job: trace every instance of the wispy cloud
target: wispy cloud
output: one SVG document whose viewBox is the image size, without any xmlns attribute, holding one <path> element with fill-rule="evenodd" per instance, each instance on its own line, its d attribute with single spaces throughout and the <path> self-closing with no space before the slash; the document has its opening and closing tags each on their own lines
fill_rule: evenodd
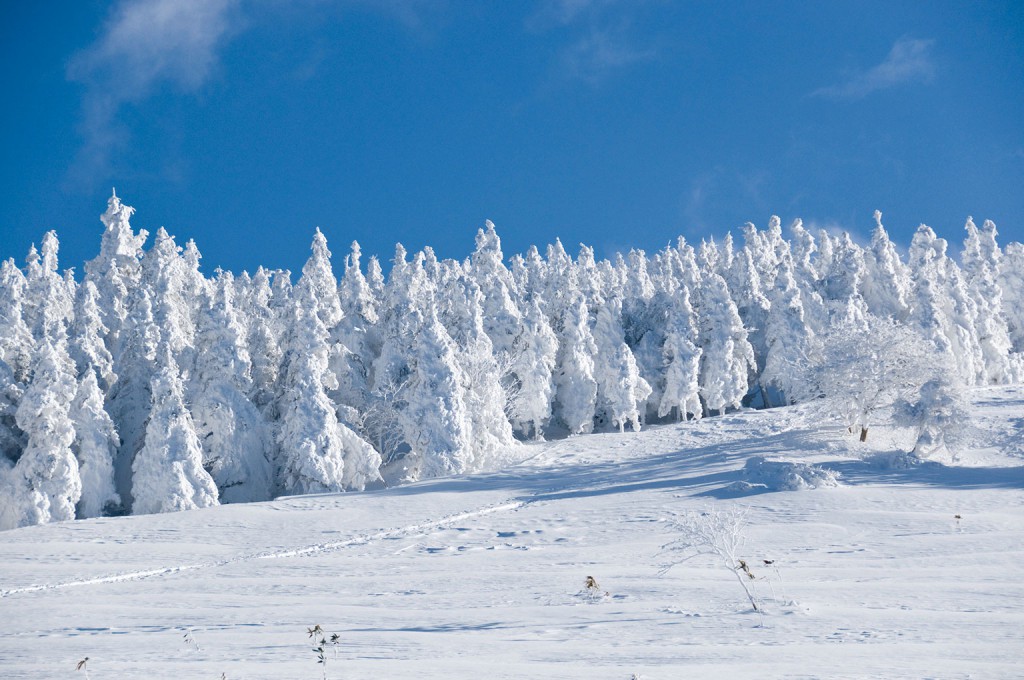
<svg viewBox="0 0 1024 680">
<path fill-rule="evenodd" d="M 72 172 L 84 178 L 108 170 L 112 154 L 116 152 L 124 137 L 119 118 L 124 107 L 149 97 L 158 86 L 169 84 L 187 92 L 195 91 L 207 82 L 218 66 L 218 51 L 237 25 L 237 10 L 240 0 L 125 0 L 114 10 L 95 43 L 72 57 L 67 68 L 67 78 L 84 86 L 80 130 L 84 144 Z"/>
<path fill-rule="evenodd" d="M 622 35 L 607 30 L 595 29 L 588 34 L 575 41 L 562 52 L 559 61 L 560 70 L 565 77 L 580 80 L 592 84 L 597 84 L 612 72 L 627 66 L 654 58 L 656 52 L 650 48 L 640 48 Z"/>
<path fill-rule="evenodd" d="M 526 28 L 531 31 L 542 32 L 550 29 L 569 25 L 603 8 L 616 3 L 619 0 L 556 0 L 548 2 L 543 2 L 536 12 L 526 18 Z"/>
<path fill-rule="evenodd" d="M 596 85 L 612 74 L 626 67 L 655 58 L 657 52 L 650 42 L 639 39 L 631 28 L 637 11 L 645 4 L 637 0 L 556 0 L 542 3 L 537 11 L 527 17 L 523 25 L 529 32 L 561 34 L 566 38 L 564 46 L 557 52 L 552 64 L 554 73 L 558 80 L 574 80 Z"/>
<path fill-rule="evenodd" d="M 879 64 L 865 71 L 853 74 L 843 82 L 813 91 L 812 96 L 838 100 L 855 100 L 863 98 L 874 92 L 913 82 L 927 82 L 933 78 L 935 69 L 931 54 L 934 40 L 902 38 L 895 42 L 886 58 Z"/>
</svg>

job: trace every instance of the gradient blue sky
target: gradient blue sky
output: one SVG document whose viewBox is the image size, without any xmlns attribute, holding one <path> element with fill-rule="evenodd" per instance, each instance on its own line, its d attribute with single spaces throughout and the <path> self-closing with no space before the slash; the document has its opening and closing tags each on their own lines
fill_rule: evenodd
<svg viewBox="0 0 1024 680">
<path fill-rule="evenodd" d="M 688 3 L 599 0 L 532 2 L 245 0 L 77 0 L 66 2 L 4 2 L 0 13 L 0 182 L 0 257 L 22 260 L 30 244 L 54 228 L 62 239 L 61 267 L 76 266 L 98 253 L 101 214 L 112 185 L 137 211 L 133 225 L 197 240 L 206 270 L 302 267 L 315 226 L 321 226 L 335 254 L 336 271 L 352 239 L 388 261 L 398 240 L 412 250 L 431 244 L 441 257 L 465 257 L 486 217 L 496 222 L 507 255 L 560 238 L 573 253 L 580 241 L 594 245 L 601 257 L 632 246 L 654 251 L 676 237 L 718 237 L 748 220 L 765 227 L 770 214 L 868 235 L 876 207 L 896 240 L 904 244 L 921 221 L 958 244 L 966 215 L 996 220 L 1004 241 L 1024 238 L 1024 2 L 816 2 Z"/>
</svg>

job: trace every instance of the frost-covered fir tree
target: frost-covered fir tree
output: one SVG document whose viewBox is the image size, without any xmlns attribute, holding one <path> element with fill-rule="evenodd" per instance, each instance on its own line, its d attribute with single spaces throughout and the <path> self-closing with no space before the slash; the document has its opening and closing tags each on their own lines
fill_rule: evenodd
<svg viewBox="0 0 1024 680">
<path fill-rule="evenodd" d="M 448 302 L 449 312 L 446 316 L 451 323 L 449 334 L 458 348 L 457 356 L 464 378 L 464 399 L 469 416 L 471 446 L 476 469 L 495 464 L 515 441 L 506 413 L 512 402 L 511 358 L 507 352 L 498 353 L 504 365 L 499 366 L 492 343 L 484 328 L 484 298 L 475 281 L 464 273 L 454 273 L 443 296 Z"/>
<path fill-rule="evenodd" d="M 119 439 L 111 419 L 104 409 L 103 397 L 97 378 L 97 371 L 87 366 L 80 381 L 70 409 L 70 417 L 73 423 L 75 435 L 72 447 L 78 462 L 82 491 L 77 506 L 77 518 L 98 517 L 102 515 L 119 514 L 123 511 L 120 497 L 115 489 L 114 470 L 114 460 L 118 449 Z"/>
<path fill-rule="evenodd" d="M 33 361 L 33 350 L 35 343 L 31 330 L 24 319 L 23 306 L 27 284 L 24 274 L 15 264 L 12 258 L 0 263 L 0 360 L 4 361 L 11 370 L 13 379 L 21 383 L 28 381 Z"/>
<path fill-rule="evenodd" d="M 543 311 L 540 296 L 536 294 L 527 305 L 519 335 L 513 345 L 514 361 L 510 369 L 515 378 L 515 387 L 510 412 L 513 427 L 523 436 L 531 436 L 535 439 L 543 439 L 543 430 L 551 416 L 554 397 L 554 375 L 558 349 L 558 340 Z"/>
<path fill-rule="evenodd" d="M 17 426 L 16 419 L 17 408 L 24 391 L 23 385 L 15 377 L 14 372 L 3 358 L 0 358 L 0 482 L 3 476 L 2 470 L 13 465 L 25 447 L 25 433 Z M 0 483 L 0 495 L 4 492 Z"/>
<path fill-rule="evenodd" d="M 147 421 L 152 405 L 151 387 L 161 334 L 153 319 L 152 307 L 147 289 L 142 286 L 134 291 L 119 342 L 120 352 L 115 361 L 115 371 L 119 376 L 107 396 L 107 409 L 121 438 L 121 443 L 115 463 L 115 478 L 118 492 L 127 509 L 131 509 L 132 461 L 144 442 Z"/>
<path fill-rule="evenodd" d="M 755 265 L 751 244 L 747 244 L 735 257 L 731 270 L 732 280 L 729 284 L 729 289 L 736 306 L 755 356 L 754 378 L 758 385 L 764 402 L 764 390 L 760 380 L 760 375 L 763 370 L 767 351 L 766 329 L 770 306 L 769 300 L 762 288 L 761 275 Z M 765 239 L 751 236 L 748 240 L 760 248 L 767 248 L 767 243 L 761 243 Z M 754 225 L 749 225 L 752 230 Z"/>
<path fill-rule="evenodd" d="M 133 514 L 144 514 L 170 512 L 207 507 L 218 504 L 218 492 L 215 482 L 203 466 L 203 451 L 190 413 L 184 404 L 184 390 L 179 371 L 169 346 L 163 344 L 157 354 L 156 370 L 151 382 L 152 405 L 146 427 L 144 444 L 132 461 L 132 476 Z"/>
<path fill-rule="evenodd" d="M 749 377 L 755 366 L 754 354 L 735 304 L 731 298 L 725 280 L 717 274 L 709 272 L 705 274 L 699 313 L 700 335 L 702 351 L 700 378 L 700 394 L 707 409 L 721 413 L 726 408 L 738 408 L 747 392 Z"/>
<path fill-rule="evenodd" d="M 583 296 L 576 290 L 573 299 L 564 310 L 555 377 L 556 391 L 556 404 L 555 413 L 571 434 L 588 433 L 592 431 L 596 412 L 598 387 L 596 377 L 595 359 L 597 349 L 589 324 L 589 311 Z"/>
<path fill-rule="evenodd" d="M 983 231 L 978 230 L 972 218 L 968 216 L 965 228 L 967 232 L 962 253 L 963 272 L 969 294 L 977 307 L 974 323 L 984 363 L 984 382 L 990 384 L 1009 383 L 1024 377 L 1018 374 L 1016 366 L 1012 363 L 1010 354 L 1012 347 L 1007 322 L 1003 314 L 1002 290 L 998 282 L 999 250 L 996 244 L 996 228 L 994 222 L 985 221 Z"/>
<path fill-rule="evenodd" d="M 113 191 L 105 212 L 100 218 L 105 227 L 98 256 L 85 264 L 85 280 L 93 283 L 97 289 L 104 326 L 108 329 L 107 342 L 108 350 L 116 357 L 120 351 L 118 343 L 129 306 L 129 292 L 138 286 L 141 275 L 141 260 L 143 256 L 143 246 L 148 236 L 147 230 L 141 230 L 136 234 L 129 223 L 135 209 L 124 205 Z"/>
<path fill-rule="evenodd" d="M 347 490 L 362 490 L 366 485 L 379 479 L 380 456 L 370 444 L 345 425 L 339 422 L 335 408 L 326 391 L 337 386 L 335 375 L 329 370 L 328 334 L 318 314 L 318 305 L 312 285 L 298 285 L 292 305 L 289 337 L 286 344 L 285 366 L 277 409 L 280 416 L 278 435 L 279 457 L 277 464 L 278 488 L 285 494 L 316 493 Z"/>
<path fill-rule="evenodd" d="M 79 287 L 76 299 L 69 351 L 76 365 L 78 374 L 83 375 L 86 370 L 92 370 L 96 375 L 99 387 L 105 394 L 117 379 L 113 369 L 113 358 L 106 346 L 105 338 L 110 330 L 103 324 L 98 291 L 93 282 L 87 280 Z"/>
<path fill-rule="evenodd" d="M 522 321 L 520 311 L 513 298 L 515 287 L 511 273 L 505 265 L 500 240 L 496 232 L 494 224 L 489 220 L 485 224 L 485 228 L 478 230 L 476 238 L 476 249 L 471 256 L 470 274 L 480 289 L 482 298 L 484 329 L 497 355 L 511 355 L 514 341 L 519 334 Z"/>
<path fill-rule="evenodd" d="M 49 231 L 43 236 L 41 257 L 35 257 L 33 248 L 28 261 L 25 293 L 24 298 L 24 318 L 37 342 L 47 339 L 54 344 L 66 345 L 68 328 L 74 315 L 74 291 L 69 289 L 65 280 L 58 272 L 58 257 L 59 243 L 55 231 Z"/>
<path fill-rule="evenodd" d="M 876 316 L 904 321 L 910 313 L 910 301 L 912 297 L 912 285 L 910 275 L 882 223 L 882 213 L 876 210 L 874 214 L 876 225 L 873 231 L 870 251 L 865 256 L 867 273 L 862 282 L 863 294 L 868 310 Z"/>
<path fill-rule="evenodd" d="M 634 431 L 639 431 L 646 408 L 646 402 L 653 389 L 641 375 L 633 354 L 625 342 L 621 325 L 621 302 L 614 298 L 599 307 L 593 334 L 598 358 L 595 367 L 595 377 L 598 385 L 597 402 L 598 410 L 608 422 L 623 432 L 626 425 L 631 425 Z"/>
<path fill-rule="evenodd" d="M 998 281 L 1003 294 L 1003 310 L 1008 326 L 1008 334 L 1011 340 L 1012 348 L 1015 353 L 1024 353 L 1024 244 L 1018 243 L 1009 243 L 1005 249 L 999 263 Z"/>
<path fill-rule="evenodd" d="M 177 364 L 187 371 L 194 364 L 195 310 L 199 300 L 193 297 L 195 286 L 190 286 L 189 264 L 182 256 L 182 248 L 176 245 L 175 239 L 161 227 L 156 234 L 153 245 L 142 260 L 142 285 L 150 292 L 153 318 L 161 334 L 161 341 L 169 347 Z"/>
<path fill-rule="evenodd" d="M 793 275 L 793 268 L 788 258 L 782 258 L 771 297 L 771 307 L 767 321 L 765 334 L 767 349 L 762 382 L 781 391 L 786 400 L 792 402 L 796 392 L 799 370 L 808 360 L 808 354 L 812 347 L 814 332 L 805 321 L 801 296 Z"/>
<path fill-rule="evenodd" d="M 410 451 L 408 455 L 392 464 L 386 475 L 391 480 L 428 478 L 461 473 L 474 468 L 475 460 L 472 444 L 472 426 L 463 387 L 467 380 L 458 361 L 456 346 L 431 307 L 427 311 L 426 317 L 416 320 L 418 331 L 413 341 L 411 356 L 412 371 L 405 399 L 405 406 L 400 413 L 401 422 Z M 414 309 L 413 316 L 420 316 L 420 312 Z"/>
<path fill-rule="evenodd" d="M 270 282 L 271 273 L 261 267 L 253 277 L 245 298 L 241 319 L 245 322 L 246 341 L 251 363 L 251 384 L 250 399 L 261 411 L 269 421 L 275 420 L 274 401 L 279 374 L 283 357 L 280 341 L 284 334 L 283 325 L 271 305 L 273 294 Z M 283 274 L 278 272 L 273 274 L 275 278 Z"/>
<path fill-rule="evenodd" d="M 17 425 L 27 436 L 26 447 L 14 466 L 7 473 L 6 487 L 0 494 L 0 528 L 5 529 L 73 519 L 82 490 L 78 463 L 72 450 L 75 435 L 74 426 L 69 413 L 71 400 L 76 388 L 74 375 L 69 371 L 70 361 L 60 346 L 45 338 L 40 344 L 31 380 L 18 405 L 16 416 Z"/>
<path fill-rule="evenodd" d="M 947 241 L 938 237 L 930 227 L 921 224 L 912 240 L 909 255 L 915 285 L 914 324 L 957 369 L 959 379 L 966 384 L 977 384 L 984 377 L 984 358 L 975 327 L 977 307 L 968 292 L 959 267 L 947 254 Z"/>
<path fill-rule="evenodd" d="M 269 500 L 273 492 L 273 470 L 271 462 L 270 430 L 262 415 L 247 396 L 252 389 L 250 360 L 242 325 L 235 310 L 233 276 L 222 271 L 215 282 L 212 300 L 204 294 L 198 323 L 197 344 L 203 350 L 197 354 L 193 377 L 191 412 L 203 450 L 203 464 L 216 482 L 221 503 Z"/>
<path fill-rule="evenodd" d="M 317 227 L 311 246 L 311 255 L 303 267 L 302 274 L 298 285 L 308 288 L 312 293 L 316 305 L 315 310 L 325 328 L 330 332 L 343 316 L 338 291 L 338 283 L 331 266 L 331 253 L 328 247 L 326 238 Z"/>
<path fill-rule="evenodd" d="M 364 412 L 371 402 L 370 389 L 370 376 L 372 363 L 380 343 L 376 327 L 379 320 L 378 307 L 380 302 L 360 267 L 361 252 L 359 244 L 354 241 L 351 246 L 351 251 L 345 262 L 345 271 L 339 286 L 339 298 L 344 316 L 336 329 L 334 336 L 344 349 L 340 354 L 336 371 L 339 381 L 339 391 L 345 403 Z"/>
<path fill-rule="evenodd" d="M 658 407 L 658 417 L 663 418 L 674 412 L 679 420 L 698 419 L 703 415 L 699 393 L 699 375 L 702 351 L 697 345 L 697 321 L 690 302 L 689 290 L 682 285 L 672 296 L 666 323 L 665 339 L 662 350 L 664 365 L 664 385 Z"/>
</svg>

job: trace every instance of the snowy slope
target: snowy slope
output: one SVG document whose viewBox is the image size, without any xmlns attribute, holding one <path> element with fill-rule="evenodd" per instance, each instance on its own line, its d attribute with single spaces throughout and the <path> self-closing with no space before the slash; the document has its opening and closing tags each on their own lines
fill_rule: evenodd
<svg viewBox="0 0 1024 680">
<path fill-rule="evenodd" d="M 590 435 L 521 447 L 522 463 L 499 473 L 430 481 L 385 491 L 300 497 L 169 514 L 86 520 L 16 529 L 0 536 L 0 676 L 7 678 L 85 677 L 74 665 L 85 656 L 90 678 L 321 678 L 306 630 L 315 623 L 341 638 L 325 669 L 329 678 L 518 678 L 851 677 L 1020 677 L 1024 666 L 1024 587 L 1018 574 L 1024 559 L 1024 387 L 977 390 L 972 445 L 957 460 L 908 468 L 884 467 L 885 453 L 909 444 L 903 433 L 876 428 L 865 446 L 805 408 L 750 411 L 634 433 Z M 708 556 L 697 556 L 659 575 L 669 558 L 660 548 L 675 537 L 665 520 L 675 514 L 739 504 L 749 509 L 744 558 L 751 564 L 764 616 L 752 612 L 734 575 Z M 816 464 L 840 474 L 841 486 L 777 492 L 756 485 L 770 478 L 744 478 L 744 466 L 754 456 Z M 583 592 L 586 576 L 597 578 L 602 592 L 593 597 Z"/>
</svg>

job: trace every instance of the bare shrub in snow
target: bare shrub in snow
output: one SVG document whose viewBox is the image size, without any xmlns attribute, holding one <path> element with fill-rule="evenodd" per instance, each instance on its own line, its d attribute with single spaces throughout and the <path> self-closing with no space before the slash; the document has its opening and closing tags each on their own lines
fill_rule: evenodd
<svg viewBox="0 0 1024 680">
<path fill-rule="evenodd" d="M 762 609 L 752 587 L 750 573 L 745 561 L 739 558 L 745 542 L 744 530 L 747 523 L 747 512 L 745 508 L 733 506 L 725 510 L 708 509 L 702 512 L 690 512 L 674 516 L 668 520 L 669 527 L 680 537 L 662 546 L 662 551 L 669 559 L 660 572 L 665 573 L 672 568 L 698 555 L 710 555 L 716 558 L 723 567 L 735 575 L 754 611 L 762 613 Z"/>
</svg>

